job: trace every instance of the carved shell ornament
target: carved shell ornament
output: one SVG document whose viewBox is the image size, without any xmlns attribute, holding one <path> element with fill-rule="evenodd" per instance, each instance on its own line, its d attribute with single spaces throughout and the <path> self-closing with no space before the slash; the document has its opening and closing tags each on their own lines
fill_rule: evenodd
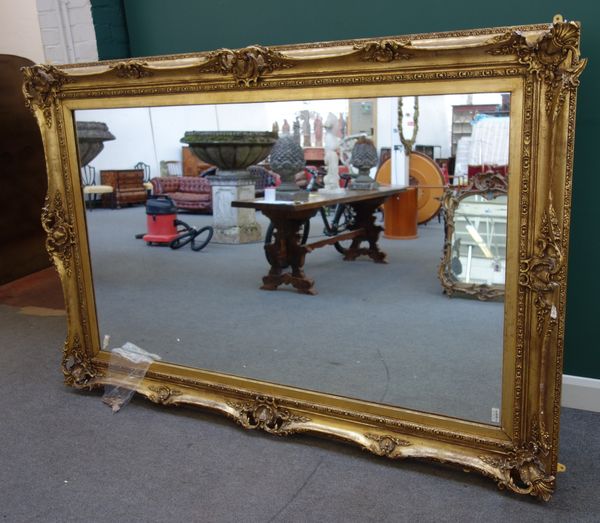
<svg viewBox="0 0 600 523">
<path fill-rule="evenodd" d="M 238 84 L 245 87 L 256 86 L 265 73 L 270 73 L 276 70 L 294 67 L 294 62 L 280 53 L 258 45 L 254 45 L 238 50 L 223 49 L 209 53 L 205 64 L 200 66 L 200 72 L 213 72 L 225 75 L 232 75 Z"/>
<path fill-rule="evenodd" d="M 411 442 L 389 435 L 380 435 L 368 433 L 364 436 L 375 443 L 368 448 L 376 455 L 392 458 L 399 458 L 403 457 L 400 451 L 401 448 L 411 446 Z"/>
<path fill-rule="evenodd" d="M 148 70 L 148 66 L 147 62 L 135 61 L 124 61 L 110 67 L 115 71 L 117 76 L 121 78 L 138 79 L 148 77 L 153 75 L 152 71 Z"/>
<path fill-rule="evenodd" d="M 289 411 L 278 406 L 273 398 L 257 397 L 255 401 L 242 403 L 228 402 L 228 406 L 234 409 L 236 419 L 244 428 L 251 429 L 261 429 L 273 434 L 281 435 L 285 435 L 302 430 L 294 425 L 310 422 L 310 418 L 294 415 Z"/>
<path fill-rule="evenodd" d="M 587 59 L 581 59 L 577 47 L 580 31 L 579 26 L 573 22 L 563 22 L 562 17 L 557 16 L 549 32 L 536 42 L 529 42 L 520 32 L 512 32 L 496 37 L 490 41 L 491 47 L 487 53 L 494 55 L 506 55 L 513 54 L 517 56 L 521 64 L 526 65 L 529 74 L 538 75 L 546 85 L 545 102 L 546 112 L 555 118 L 558 114 L 569 90 L 576 88 L 579 84 L 579 77 L 587 64 Z"/>
<path fill-rule="evenodd" d="M 165 405 L 170 404 L 172 405 L 177 404 L 177 397 L 182 395 L 181 391 L 174 389 L 165 385 L 159 386 L 149 386 L 148 389 L 152 392 L 147 396 L 152 402 Z"/>
<path fill-rule="evenodd" d="M 358 44 L 354 46 L 355 50 L 359 51 L 362 60 L 377 62 L 390 62 L 396 60 L 409 60 L 413 55 L 408 50 L 411 45 L 409 41 L 384 40 L 378 41 L 368 42 L 364 44 Z"/>
</svg>

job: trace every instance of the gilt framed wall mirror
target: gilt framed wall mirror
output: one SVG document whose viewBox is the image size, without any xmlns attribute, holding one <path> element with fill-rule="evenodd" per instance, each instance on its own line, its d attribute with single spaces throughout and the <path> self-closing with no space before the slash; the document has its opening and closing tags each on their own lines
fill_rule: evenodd
<svg viewBox="0 0 600 523">
<path fill-rule="evenodd" d="M 557 17 L 549 24 L 272 47 L 252 46 L 238 50 L 61 66 L 36 65 L 25 69 L 24 94 L 39 123 L 45 148 L 50 188 L 42 215 L 48 249 L 62 280 L 69 324 L 62 365 L 66 384 L 77 388 L 122 387 L 163 405 L 192 405 L 222 413 L 244 427 L 281 435 L 307 432 L 353 443 L 381 457 L 428 459 L 479 472 L 511 491 L 549 500 L 556 480 L 576 90 L 586 61 L 579 56 L 579 24 Z M 386 238 L 387 199 L 417 194 L 417 207 L 427 187 L 411 189 L 410 147 L 415 146 L 444 172 L 443 158 L 458 158 L 461 138 L 483 120 L 502 121 L 502 169 L 494 169 L 506 188 L 499 210 L 504 229 L 501 263 L 503 298 L 485 301 L 445 296 L 437 273 L 444 246 L 444 222 L 435 212 L 419 226 L 415 240 Z M 215 236 L 200 250 L 155 245 L 141 238 L 150 221 L 148 193 L 170 183 L 192 207 L 179 204 L 178 218 L 194 227 L 212 227 Z M 277 164 L 275 151 L 284 136 L 303 151 L 305 164 L 349 174 L 356 188 L 330 187 L 307 195 L 299 183 L 293 196 L 272 201 L 257 181 L 264 172 L 279 174 L 283 186 L 290 174 Z M 115 358 L 112 350 L 129 342 L 157 356 L 139 374 Z M 325 219 L 342 206 L 353 211 L 357 225 L 335 241 L 327 239 Z M 222 136 L 245 158 L 257 147 L 257 134 L 270 139 L 266 152 L 242 164 L 226 166 Z M 470 183 L 466 164 L 463 176 L 441 177 L 440 189 Z M 453 117 L 465 106 L 479 107 L 477 118 L 461 121 Z M 390 162 L 388 180 L 378 176 L 383 162 Z M 462 209 L 475 211 L 478 203 L 463 200 Z M 486 171 L 490 163 L 482 157 L 476 162 Z M 263 243 L 271 224 L 273 239 Z M 306 225 L 308 240 L 298 240 Z M 213 136 L 208 146 L 198 137 Z"/>
</svg>

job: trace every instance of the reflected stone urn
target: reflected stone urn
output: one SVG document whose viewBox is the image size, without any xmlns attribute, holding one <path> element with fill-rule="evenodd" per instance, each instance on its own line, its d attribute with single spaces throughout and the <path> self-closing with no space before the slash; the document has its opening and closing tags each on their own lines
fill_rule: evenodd
<svg viewBox="0 0 600 523">
<path fill-rule="evenodd" d="M 277 139 L 277 134 L 273 132 L 233 131 L 187 131 L 180 142 L 188 144 L 194 154 L 203 161 L 218 168 L 217 175 L 233 177 L 250 177 L 250 173 L 246 170 L 249 166 L 257 164 L 268 156 Z"/>
<path fill-rule="evenodd" d="M 236 244 L 260 241 L 263 235 L 260 226 L 257 222 L 254 209 L 233 208 L 230 203 L 235 200 L 250 200 L 255 198 L 255 186 L 254 177 L 246 170 L 249 166 L 257 164 L 268 156 L 277 139 L 277 134 L 272 132 L 236 131 L 188 131 L 180 141 L 188 145 L 194 154 L 203 161 L 217 167 L 216 175 L 209 177 L 212 189 L 213 223 L 214 231 L 213 242 L 219 243 Z"/>
<path fill-rule="evenodd" d="M 94 122 L 80 121 L 76 123 L 77 137 L 81 167 L 86 166 L 98 156 L 103 149 L 105 141 L 115 140 L 115 136 L 109 131 L 106 123 L 100 122 Z"/>
<path fill-rule="evenodd" d="M 373 141 L 365 137 L 360 137 L 353 146 L 351 153 L 351 165 L 359 171 L 357 176 L 352 181 L 350 188 L 356 190 L 366 190 L 378 188 L 378 183 L 371 178 L 369 174 L 371 169 L 377 165 L 378 161 L 377 151 Z"/>
<path fill-rule="evenodd" d="M 304 151 L 294 138 L 293 136 L 285 135 L 278 139 L 271 152 L 270 159 L 270 166 L 271 170 L 279 174 L 282 182 L 276 191 L 276 199 L 284 201 L 308 201 L 308 192 L 299 189 L 295 180 L 295 175 L 303 169 L 305 165 Z"/>
</svg>

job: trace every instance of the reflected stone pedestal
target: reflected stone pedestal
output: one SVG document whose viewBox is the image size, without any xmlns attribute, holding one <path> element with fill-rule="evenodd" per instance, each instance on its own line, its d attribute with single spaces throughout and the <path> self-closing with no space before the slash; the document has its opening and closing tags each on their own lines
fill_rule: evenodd
<svg viewBox="0 0 600 523">
<path fill-rule="evenodd" d="M 262 240 L 261 226 L 257 223 L 255 209 L 233 208 L 230 203 L 235 200 L 252 200 L 255 196 L 255 183 L 247 171 L 243 171 L 239 176 L 230 171 L 227 175 L 220 174 L 210 177 L 210 182 L 212 187 L 213 209 L 213 223 L 214 231 L 213 242 L 227 244 L 237 244 L 254 242 Z"/>
</svg>

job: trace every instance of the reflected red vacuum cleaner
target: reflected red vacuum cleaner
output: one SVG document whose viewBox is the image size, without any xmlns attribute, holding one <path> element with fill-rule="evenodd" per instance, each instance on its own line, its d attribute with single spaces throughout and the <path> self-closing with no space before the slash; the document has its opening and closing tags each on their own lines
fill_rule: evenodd
<svg viewBox="0 0 600 523">
<path fill-rule="evenodd" d="M 172 199 L 165 195 L 159 195 L 148 199 L 146 203 L 147 233 L 137 234 L 135 239 L 143 239 L 149 245 L 167 245 L 172 249 L 178 249 L 190 243 L 192 250 L 199 251 L 209 243 L 213 235 L 213 228 L 209 226 L 198 228 L 192 227 L 177 218 L 175 205 Z"/>
</svg>

